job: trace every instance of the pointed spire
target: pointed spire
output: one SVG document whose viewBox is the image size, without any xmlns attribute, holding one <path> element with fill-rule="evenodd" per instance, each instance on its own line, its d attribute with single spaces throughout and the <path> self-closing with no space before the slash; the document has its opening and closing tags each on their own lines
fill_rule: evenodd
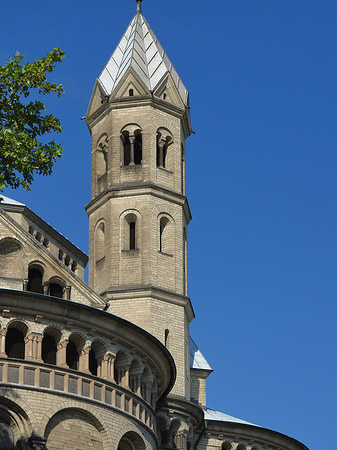
<svg viewBox="0 0 337 450">
<path fill-rule="evenodd" d="M 142 13 L 141 4 L 142 0 L 136 0 L 137 2 L 137 13 Z"/>
</svg>

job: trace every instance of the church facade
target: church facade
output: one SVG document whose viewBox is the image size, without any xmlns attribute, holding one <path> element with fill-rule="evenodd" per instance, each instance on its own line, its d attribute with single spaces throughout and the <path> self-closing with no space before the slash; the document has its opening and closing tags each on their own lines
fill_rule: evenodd
<svg viewBox="0 0 337 450">
<path fill-rule="evenodd" d="M 95 84 L 86 117 L 92 140 L 91 198 L 86 208 L 89 219 L 89 257 L 23 204 L 3 196 L 0 206 L 0 449 L 97 450 L 154 450 L 158 449 L 203 450 L 308 450 L 304 444 L 282 434 L 206 408 L 206 380 L 212 369 L 189 334 L 189 325 L 195 316 L 188 293 L 187 230 L 191 217 L 185 189 L 185 141 L 191 133 L 189 96 L 186 88 L 143 15 L 138 0 L 136 13 Z M 84 282 L 84 269 L 89 262 L 89 284 Z"/>
</svg>

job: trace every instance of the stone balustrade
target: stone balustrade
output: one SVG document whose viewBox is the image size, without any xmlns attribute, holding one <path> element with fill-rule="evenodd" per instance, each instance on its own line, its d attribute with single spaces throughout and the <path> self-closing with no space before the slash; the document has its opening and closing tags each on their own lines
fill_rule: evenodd
<svg viewBox="0 0 337 450">
<path fill-rule="evenodd" d="M 88 401 L 104 403 L 104 405 L 128 414 L 139 420 L 153 430 L 155 430 L 156 422 L 154 409 L 140 397 L 128 389 L 109 381 L 73 370 L 59 367 L 37 362 L 29 362 L 21 360 L 8 358 L 0 358 L 0 386 L 8 388 L 36 389 L 40 391 L 52 391 L 64 395 L 80 397 Z"/>
</svg>

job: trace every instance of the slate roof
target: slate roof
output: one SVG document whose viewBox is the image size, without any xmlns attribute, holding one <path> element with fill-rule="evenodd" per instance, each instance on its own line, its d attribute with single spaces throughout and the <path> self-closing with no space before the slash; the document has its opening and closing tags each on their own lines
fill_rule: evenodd
<svg viewBox="0 0 337 450">
<path fill-rule="evenodd" d="M 129 67 L 133 68 L 139 77 L 150 91 L 155 91 L 163 78 L 167 73 L 171 74 L 174 83 L 184 104 L 188 106 L 188 92 L 155 35 L 141 12 L 137 12 L 128 27 L 114 52 L 107 63 L 98 79 L 101 86 L 107 95 L 111 95 L 117 86 L 119 82 Z"/>
<path fill-rule="evenodd" d="M 190 351 L 190 368 L 193 369 L 198 369 L 203 370 L 214 371 L 213 370 L 193 340 L 190 335 L 189 341 Z"/>
<path fill-rule="evenodd" d="M 5 196 L 0 193 L 0 205 L 3 204 L 19 206 L 25 206 L 24 204 L 10 198 Z"/>
<path fill-rule="evenodd" d="M 204 415 L 205 420 L 216 421 L 227 422 L 243 424 L 249 425 L 258 426 L 249 422 L 239 419 L 224 413 L 217 411 L 209 409 L 206 409 L 205 412 L 205 417 Z"/>
</svg>

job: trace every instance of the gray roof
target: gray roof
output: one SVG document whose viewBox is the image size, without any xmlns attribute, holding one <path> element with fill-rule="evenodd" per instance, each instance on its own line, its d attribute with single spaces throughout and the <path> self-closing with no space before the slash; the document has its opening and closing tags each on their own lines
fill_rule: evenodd
<svg viewBox="0 0 337 450">
<path fill-rule="evenodd" d="M 190 335 L 189 339 L 190 355 L 190 368 L 193 369 L 205 370 L 212 371 L 212 369 L 203 355 L 193 340 Z"/>
<path fill-rule="evenodd" d="M 167 73 L 171 74 L 174 83 L 184 104 L 188 106 L 188 92 L 173 66 L 141 12 L 137 12 L 127 29 L 114 52 L 107 63 L 98 79 L 101 86 L 107 95 L 111 95 L 128 68 L 132 67 L 148 89 L 153 92 Z"/>
<path fill-rule="evenodd" d="M 204 415 L 205 420 L 227 422 L 236 423 L 249 425 L 258 426 L 249 422 L 239 419 L 224 413 L 217 411 L 209 409 L 206 409 L 205 412 L 205 417 Z"/>
<path fill-rule="evenodd" d="M 5 196 L 0 193 L 0 205 L 3 204 L 19 206 L 25 206 L 24 204 L 10 198 Z"/>
</svg>

